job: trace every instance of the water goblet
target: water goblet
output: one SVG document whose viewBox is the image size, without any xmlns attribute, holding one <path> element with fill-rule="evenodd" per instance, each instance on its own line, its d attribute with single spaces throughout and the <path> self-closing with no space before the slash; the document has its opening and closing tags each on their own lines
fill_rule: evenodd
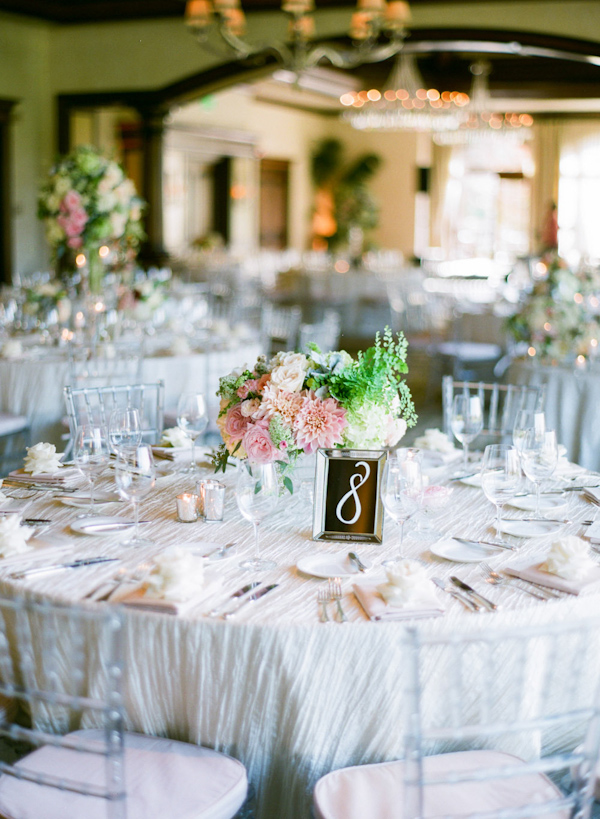
<svg viewBox="0 0 600 819">
<path fill-rule="evenodd" d="M 521 454 L 521 464 L 526 476 L 536 485 L 536 498 L 535 517 L 541 517 L 540 502 L 540 496 L 541 482 L 552 475 L 556 467 L 558 459 L 558 448 L 555 430 L 541 430 L 531 429 L 526 434 Z"/>
<path fill-rule="evenodd" d="M 178 402 L 177 411 L 177 423 L 179 427 L 191 440 L 191 462 L 189 467 L 183 468 L 180 472 L 185 474 L 198 475 L 201 471 L 197 466 L 195 460 L 195 448 L 196 440 L 204 431 L 208 424 L 208 418 L 205 398 L 203 394 L 191 392 L 181 394 Z"/>
<path fill-rule="evenodd" d="M 247 461 L 243 461 L 240 465 L 236 488 L 236 499 L 239 510 L 245 519 L 252 523 L 254 530 L 254 549 L 253 556 L 240 562 L 240 568 L 261 571 L 275 568 L 277 564 L 273 561 L 260 557 L 259 534 L 259 525 L 276 510 L 279 498 L 279 482 L 276 465 L 272 463 L 260 464 Z"/>
<path fill-rule="evenodd" d="M 112 449 L 115 454 L 121 446 L 132 447 L 139 445 L 142 441 L 142 434 L 140 417 L 138 408 L 117 408 L 111 413 L 109 421 L 109 437 Z"/>
<path fill-rule="evenodd" d="M 500 534 L 501 526 L 501 511 L 505 503 L 513 498 L 519 489 L 521 478 L 521 468 L 518 450 L 513 446 L 500 444 L 486 446 L 483 458 L 481 477 L 482 488 L 485 495 L 496 507 L 496 530 L 500 543 L 505 543 Z"/>
<path fill-rule="evenodd" d="M 545 427 L 545 417 L 543 412 L 527 409 L 520 409 L 516 416 L 512 434 L 513 444 L 520 454 L 524 444 L 527 432 L 531 429 L 536 429 L 541 432 Z"/>
<path fill-rule="evenodd" d="M 451 428 L 455 437 L 463 447 L 463 465 L 464 473 L 468 473 L 468 451 L 469 445 L 481 432 L 483 428 L 483 410 L 480 396 L 461 393 L 454 397 L 451 415 Z"/>
<path fill-rule="evenodd" d="M 103 426 L 97 425 L 83 424 L 77 427 L 74 440 L 73 459 L 76 467 L 90 486 L 90 502 L 89 509 L 77 517 L 84 517 L 88 515 L 94 515 L 94 496 L 96 481 L 109 463 L 109 450 L 106 430 Z"/>
<path fill-rule="evenodd" d="M 149 493 L 155 484 L 155 467 L 150 444 L 143 443 L 136 446 L 128 447 L 122 447 L 118 450 L 115 465 L 115 482 L 119 494 L 123 499 L 131 502 L 134 515 L 134 532 L 132 537 L 122 544 L 135 547 L 153 544 L 151 540 L 139 536 L 139 500 Z"/>
<path fill-rule="evenodd" d="M 393 564 L 403 558 L 404 523 L 418 511 L 421 501 L 423 489 L 420 465 L 417 460 L 409 459 L 402 461 L 392 458 L 388 458 L 384 470 L 381 495 L 385 510 L 399 527 L 399 539 L 397 555 L 394 559 L 383 561 L 383 565 Z"/>
</svg>

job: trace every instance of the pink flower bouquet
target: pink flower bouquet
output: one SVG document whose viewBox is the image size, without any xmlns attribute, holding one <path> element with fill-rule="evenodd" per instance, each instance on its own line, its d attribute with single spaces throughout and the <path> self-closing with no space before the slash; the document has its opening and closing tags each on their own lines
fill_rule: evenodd
<svg viewBox="0 0 600 819">
<path fill-rule="evenodd" d="M 308 355 L 292 352 L 278 353 L 270 362 L 261 356 L 253 367 L 241 369 L 221 378 L 218 394 L 221 400 L 218 424 L 224 441 L 215 458 L 216 471 L 225 470 L 230 456 L 261 463 L 280 462 L 284 473 L 302 453 L 311 454 L 319 448 L 352 448 L 375 449 L 395 445 L 409 427 L 417 423 L 410 392 L 402 376 L 407 372 L 406 359 L 407 342 L 401 334 L 395 339 L 387 327 L 382 337 L 377 333 L 374 346 L 354 359 L 344 351 L 322 353 L 315 345 Z M 284 477 L 284 482 L 291 491 L 290 477 Z"/>
</svg>

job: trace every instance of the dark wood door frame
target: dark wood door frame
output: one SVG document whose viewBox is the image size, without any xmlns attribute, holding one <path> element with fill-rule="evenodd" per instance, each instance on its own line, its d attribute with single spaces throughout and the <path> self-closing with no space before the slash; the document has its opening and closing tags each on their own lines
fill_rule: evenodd
<svg viewBox="0 0 600 819">
<path fill-rule="evenodd" d="M 11 283 L 13 258 L 12 203 L 12 170 L 11 117 L 12 111 L 17 101 L 12 99 L 0 99 L 0 283 Z"/>
</svg>

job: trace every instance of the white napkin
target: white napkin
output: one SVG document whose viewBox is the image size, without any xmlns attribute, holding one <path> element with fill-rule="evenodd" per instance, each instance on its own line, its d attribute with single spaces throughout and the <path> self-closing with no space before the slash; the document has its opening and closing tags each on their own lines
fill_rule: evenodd
<svg viewBox="0 0 600 819">
<path fill-rule="evenodd" d="M 376 584 L 361 583 L 363 584 L 353 584 L 354 593 L 370 620 L 375 621 L 399 621 L 411 619 L 435 617 L 443 615 L 444 610 L 439 603 L 432 588 L 431 596 L 421 600 L 416 600 L 408 606 L 399 607 L 386 604 L 377 589 Z"/>
<path fill-rule="evenodd" d="M 191 439 L 187 436 L 186 432 L 179 427 L 172 427 L 163 430 L 159 444 L 159 448 L 178 448 L 191 447 Z"/>
<path fill-rule="evenodd" d="M 153 446 L 152 451 L 155 457 L 178 462 L 190 462 L 192 457 L 191 452 L 191 442 L 186 447 L 173 447 Z M 212 465 L 211 461 L 213 452 L 212 447 L 195 446 L 195 457 L 197 462 L 203 462 Z"/>
<path fill-rule="evenodd" d="M 60 455 L 57 454 L 55 445 L 43 442 L 40 442 L 31 447 L 27 447 L 27 455 L 24 460 L 24 464 L 23 471 L 32 475 L 46 474 L 50 475 L 58 473 L 63 467 Z"/>
<path fill-rule="evenodd" d="M 20 554 L 29 551 L 32 547 L 28 542 L 34 532 L 33 528 L 20 525 L 21 517 L 17 514 L 9 514 L 11 515 L 0 516 L 0 555 L 3 557 L 9 557 L 16 554 Z"/>
<path fill-rule="evenodd" d="M 600 503 L 600 488 L 586 487 L 583 491 L 583 496 L 596 503 Z M 594 538 L 598 537 L 600 540 L 600 530 L 597 535 L 593 535 Z"/>
<path fill-rule="evenodd" d="M 22 357 L 23 353 L 23 347 L 21 341 L 17 339 L 8 339 L 3 343 L 0 354 L 3 358 L 10 359 L 14 359 Z"/>
<path fill-rule="evenodd" d="M 48 474 L 43 473 L 37 474 L 26 473 L 23 469 L 15 470 L 9 474 L 9 478 L 13 481 L 25 483 L 29 483 L 48 484 L 49 487 L 67 487 L 81 480 L 81 475 L 77 469 L 73 467 L 63 467 L 58 473 Z"/>
<path fill-rule="evenodd" d="M 600 567 L 591 559 L 587 545 L 583 540 L 574 536 L 569 536 L 561 541 L 553 543 L 548 553 L 545 561 L 529 566 L 516 565 L 506 567 L 506 573 L 519 578 L 532 581 L 551 588 L 577 595 L 593 584 L 600 582 Z"/>
</svg>

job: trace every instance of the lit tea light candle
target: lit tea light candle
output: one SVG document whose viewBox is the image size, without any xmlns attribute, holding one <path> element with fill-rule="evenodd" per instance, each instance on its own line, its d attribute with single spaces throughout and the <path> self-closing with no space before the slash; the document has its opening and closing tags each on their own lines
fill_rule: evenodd
<svg viewBox="0 0 600 819">
<path fill-rule="evenodd" d="M 184 493 L 177 496 L 176 500 L 177 512 L 177 517 L 180 522 L 194 522 L 198 520 L 199 514 L 199 500 L 198 495 L 191 493 Z"/>
<path fill-rule="evenodd" d="M 213 479 L 209 479 L 198 482 L 197 489 L 199 497 L 200 514 L 206 522 L 215 522 L 223 520 L 225 493 L 225 485 Z"/>
</svg>

